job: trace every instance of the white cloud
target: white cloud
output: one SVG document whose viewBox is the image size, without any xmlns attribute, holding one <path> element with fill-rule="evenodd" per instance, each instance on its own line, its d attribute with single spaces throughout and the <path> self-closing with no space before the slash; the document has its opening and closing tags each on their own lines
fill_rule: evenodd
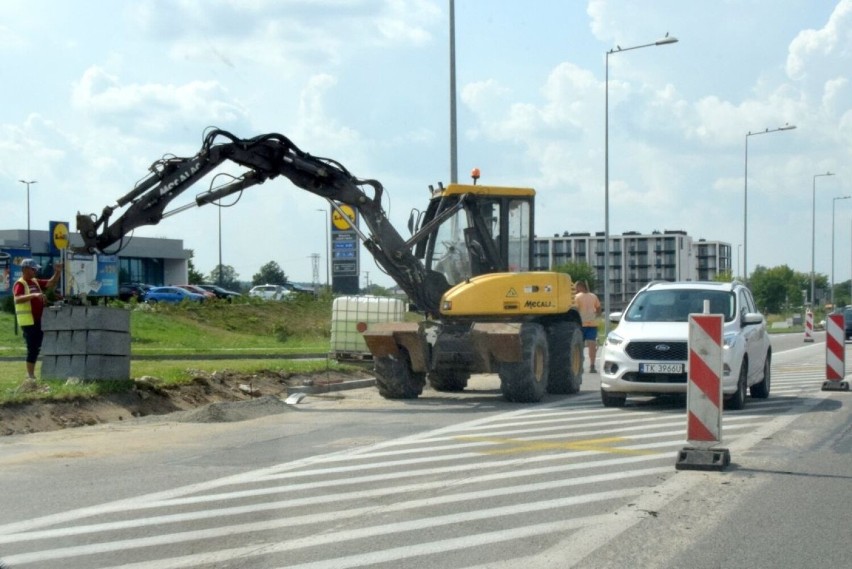
<svg viewBox="0 0 852 569">
<path fill-rule="evenodd" d="M 194 81 L 181 85 L 155 84 L 122 84 L 119 78 L 94 65 L 86 70 L 80 80 L 73 85 L 71 100 L 75 108 L 103 124 L 119 123 L 130 132 L 155 134 L 164 132 L 190 119 L 195 124 L 211 124 L 226 126 L 244 120 L 247 112 L 232 101 L 224 88 L 214 81 Z"/>
<path fill-rule="evenodd" d="M 838 56 L 842 55 L 848 60 L 852 46 L 852 0 L 840 0 L 837 4 L 826 25 L 820 30 L 810 29 L 802 30 L 790 44 L 786 68 L 788 76 L 793 79 L 802 79 L 808 72 L 809 67 L 817 60 L 833 55 Z"/>
</svg>

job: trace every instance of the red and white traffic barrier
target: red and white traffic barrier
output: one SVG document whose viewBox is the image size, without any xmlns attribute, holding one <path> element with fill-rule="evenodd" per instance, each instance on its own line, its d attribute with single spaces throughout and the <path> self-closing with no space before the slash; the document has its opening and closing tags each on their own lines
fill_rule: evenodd
<svg viewBox="0 0 852 569">
<path fill-rule="evenodd" d="M 723 316 L 719 314 L 694 314 L 689 316 L 689 344 L 687 390 L 687 443 L 692 446 L 685 447 L 679 452 L 676 469 L 722 470 L 730 463 L 729 449 L 713 448 L 721 442 L 721 433 L 723 398 L 721 377 L 723 369 L 722 360 L 722 338 Z"/>
<path fill-rule="evenodd" d="M 813 313 L 811 310 L 807 310 L 805 314 L 805 323 L 804 342 L 814 342 L 813 333 Z"/>
<path fill-rule="evenodd" d="M 845 378 L 845 319 L 843 314 L 832 314 L 827 317 L 826 324 L 826 380 L 823 384 L 823 390 L 849 391 L 849 385 Z"/>
</svg>

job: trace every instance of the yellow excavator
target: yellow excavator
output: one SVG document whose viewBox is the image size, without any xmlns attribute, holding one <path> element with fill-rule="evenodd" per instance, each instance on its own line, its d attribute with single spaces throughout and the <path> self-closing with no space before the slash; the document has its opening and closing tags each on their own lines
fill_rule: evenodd
<svg viewBox="0 0 852 569">
<path fill-rule="evenodd" d="M 382 205 L 384 188 L 377 180 L 356 178 L 339 162 L 306 154 L 284 135 L 272 133 L 244 139 L 218 128 L 206 131 L 201 150 L 192 157 L 167 156 L 153 163 L 148 174 L 133 189 L 98 215 L 77 214 L 77 229 L 83 240 L 82 251 L 118 253 L 126 237 L 137 227 L 157 224 L 164 218 L 194 206 L 202 206 L 282 175 L 297 187 L 323 197 L 343 216 L 342 204 L 356 209 L 368 230 L 355 229 L 379 267 L 397 283 L 424 318 L 420 321 L 373 324 L 363 335 L 373 357 L 377 385 L 382 396 L 392 399 L 417 399 L 427 382 L 437 391 L 463 391 L 472 373 L 498 373 L 504 398 L 516 402 L 538 402 L 548 393 L 569 394 L 579 391 L 583 370 L 583 338 L 571 280 L 565 273 L 530 270 L 534 252 L 534 189 L 498 187 L 472 183 L 433 187 L 427 209 L 412 213 L 407 240 L 391 225 Z M 226 183 L 197 194 L 194 201 L 166 213 L 167 204 L 227 161 L 245 169 Z"/>
</svg>

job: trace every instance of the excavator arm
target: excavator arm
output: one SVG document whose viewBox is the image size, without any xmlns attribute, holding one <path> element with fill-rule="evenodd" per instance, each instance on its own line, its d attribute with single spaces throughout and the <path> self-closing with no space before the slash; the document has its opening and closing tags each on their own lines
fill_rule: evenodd
<svg viewBox="0 0 852 569">
<path fill-rule="evenodd" d="M 205 205 L 282 175 L 296 186 L 335 203 L 347 204 L 356 210 L 370 231 L 369 236 L 362 234 L 364 245 L 378 264 L 402 288 L 417 307 L 428 315 L 438 315 L 442 295 L 450 287 L 443 275 L 427 269 L 412 253 L 413 246 L 425 237 L 424 229 L 406 241 L 390 223 L 381 203 L 383 188 L 379 181 L 355 178 L 340 164 L 332 160 L 314 157 L 302 151 L 285 136 L 273 133 L 243 140 L 226 131 L 213 129 L 206 134 L 201 150 L 193 157 L 183 158 L 170 156 L 154 162 L 149 169 L 151 173 L 112 206 L 106 206 L 100 216 L 77 214 L 77 229 L 84 241 L 83 251 L 90 252 L 104 251 L 118 243 L 119 250 L 124 239 L 137 227 L 158 224 L 162 219 L 191 207 Z M 227 161 L 237 164 L 247 169 L 241 176 L 228 183 L 197 195 L 195 201 L 170 212 L 165 211 L 170 202 Z M 112 215 L 121 209 L 125 210 L 114 219 Z"/>
</svg>

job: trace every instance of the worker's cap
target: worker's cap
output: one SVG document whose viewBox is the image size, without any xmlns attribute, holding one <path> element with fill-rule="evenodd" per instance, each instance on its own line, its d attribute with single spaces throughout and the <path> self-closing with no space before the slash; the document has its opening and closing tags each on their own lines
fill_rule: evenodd
<svg viewBox="0 0 852 569">
<path fill-rule="evenodd" d="M 21 268 L 30 268 L 36 270 L 40 270 L 41 266 L 32 258 L 26 258 L 21 263 Z"/>
</svg>

